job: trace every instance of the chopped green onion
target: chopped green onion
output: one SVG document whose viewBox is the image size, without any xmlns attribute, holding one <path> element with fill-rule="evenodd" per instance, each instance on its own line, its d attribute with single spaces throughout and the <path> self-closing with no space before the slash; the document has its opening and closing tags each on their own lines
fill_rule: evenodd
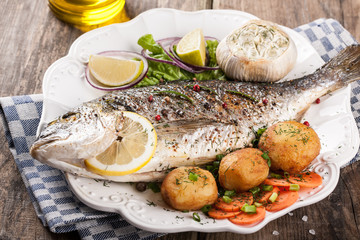
<svg viewBox="0 0 360 240">
<path fill-rule="evenodd" d="M 243 211 L 246 213 L 256 213 L 256 206 L 254 205 L 247 205 L 249 206 L 245 206 Z"/>
<path fill-rule="evenodd" d="M 280 174 L 272 173 L 270 173 L 270 175 L 272 178 L 281 179 L 283 178 Z"/>
<path fill-rule="evenodd" d="M 207 214 L 211 209 L 212 208 L 211 205 L 206 205 L 202 207 L 201 210 L 204 214 Z"/>
<path fill-rule="evenodd" d="M 292 191 L 299 191 L 300 187 L 298 184 L 290 184 L 289 190 Z"/>
<path fill-rule="evenodd" d="M 224 156 L 223 154 L 220 154 L 216 155 L 216 161 L 221 161 Z"/>
<path fill-rule="evenodd" d="M 258 203 L 260 202 L 256 202 L 253 204 L 257 207 L 259 207 L 263 205 L 264 204 Z"/>
<path fill-rule="evenodd" d="M 193 220 L 196 220 L 194 221 L 200 222 L 201 219 L 198 213 L 194 212 L 193 215 Z"/>
<path fill-rule="evenodd" d="M 271 203 L 275 202 L 278 196 L 278 194 L 279 193 L 273 192 L 269 199 L 269 201 L 273 202 Z"/>
<path fill-rule="evenodd" d="M 236 195 L 236 192 L 233 190 L 229 191 L 228 189 L 227 191 L 225 191 L 224 195 L 230 197 L 232 197 Z"/>
<path fill-rule="evenodd" d="M 227 203 L 231 203 L 232 201 L 232 199 L 228 196 L 225 195 L 222 197 L 224 202 Z"/>
<path fill-rule="evenodd" d="M 249 190 L 253 195 L 255 195 L 260 192 L 261 189 L 257 186 L 252 188 Z"/>
<path fill-rule="evenodd" d="M 272 191 L 273 190 L 273 186 L 271 185 L 263 185 L 262 187 L 263 191 Z"/>
<path fill-rule="evenodd" d="M 194 182 L 198 180 L 198 174 L 191 172 L 190 171 L 188 178 L 192 181 Z"/>
<path fill-rule="evenodd" d="M 284 172 L 284 174 L 285 178 L 289 178 L 290 174 L 288 172 Z"/>
<path fill-rule="evenodd" d="M 259 128 L 256 133 L 257 133 L 258 136 L 261 136 L 267 129 L 267 127 L 263 127 L 265 128 Z"/>
<path fill-rule="evenodd" d="M 249 95 L 242 92 L 230 90 L 226 90 L 226 92 L 227 92 L 240 95 L 241 96 L 249 99 L 257 103 L 258 101 L 259 103 L 259 100 Z"/>
<path fill-rule="evenodd" d="M 174 94 L 180 96 L 184 98 L 193 104 L 193 100 L 189 97 L 186 95 L 176 91 L 166 90 L 162 91 L 155 91 L 152 93 L 157 94 L 164 94 L 162 93 Z"/>
<path fill-rule="evenodd" d="M 268 157 L 268 152 L 264 152 L 261 156 L 262 158 L 266 160 L 269 167 L 271 167 L 271 160 L 269 156 Z"/>
<path fill-rule="evenodd" d="M 245 211 L 245 207 L 250 205 L 246 203 L 242 206 L 241 211 Z"/>
</svg>

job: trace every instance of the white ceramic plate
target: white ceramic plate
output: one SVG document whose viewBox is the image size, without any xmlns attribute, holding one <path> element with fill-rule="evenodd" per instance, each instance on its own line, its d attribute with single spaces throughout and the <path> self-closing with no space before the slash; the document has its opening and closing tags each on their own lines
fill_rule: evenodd
<svg viewBox="0 0 360 240">
<path fill-rule="evenodd" d="M 292 206 L 281 211 L 273 213 L 267 212 L 265 220 L 258 224 L 245 227 L 235 225 L 227 220 L 213 220 L 200 213 L 201 221 L 197 222 L 192 219 L 192 212 L 184 213 L 172 210 L 163 202 L 159 193 L 155 194 L 150 190 L 141 193 L 136 190 L 134 185 L 100 181 L 78 177 L 70 174 L 66 174 L 69 185 L 77 197 L 86 204 L 96 209 L 111 212 L 117 212 L 133 225 L 146 230 L 157 232 L 174 232 L 191 231 L 214 232 L 228 231 L 238 233 L 251 233 L 259 230 L 269 222 L 297 208 L 320 201 L 331 193 L 337 184 L 341 165 L 349 161 L 356 154 L 359 144 L 358 131 L 350 107 L 350 86 L 321 99 L 321 103 L 312 106 L 304 117 L 316 131 L 320 137 L 322 145 L 321 155 L 312 163 L 312 170 L 320 174 L 323 178 L 323 184 L 316 189 L 304 190 L 300 191 L 300 199 Z M 155 9 L 143 13 L 129 22 L 100 28 L 84 34 L 73 43 L 68 54 L 51 65 L 45 74 L 43 84 L 44 106 L 38 132 L 49 122 L 77 105 L 105 94 L 106 92 L 94 89 L 86 81 L 84 75 L 85 67 L 90 54 L 111 50 L 123 50 L 140 52 L 140 48 L 137 44 L 138 37 L 150 32 L 157 39 L 176 36 L 180 37 L 195 28 L 202 28 L 205 35 L 222 39 L 232 30 L 238 27 L 245 22 L 256 17 L 240 11 L 224 10 L 207 10 L 196 12 L 186 12 L 170 9 Z M 323 64 L 322 60 L 308 42 L 297 33 L 290 29 L 284 27 L 285 31 L 293 38 L 298 50 L 298 57 L 296 67 L 285 78 L 290 79 L 299 77 L 310 73 Z"/>
</svg>

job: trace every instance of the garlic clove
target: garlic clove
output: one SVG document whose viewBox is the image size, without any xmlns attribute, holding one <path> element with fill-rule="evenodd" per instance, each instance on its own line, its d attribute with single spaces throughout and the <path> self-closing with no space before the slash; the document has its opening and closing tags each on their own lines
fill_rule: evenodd
<svg viewBox="0 0 360 240">
<path fill-rule="evenodd" d="M 297 50 L 295 45 L 290 36 L 283 31 L 274 23 L 262 20 L 250 20 L 241 27 L 235 30 L 223 39 L 218 45 L 216 53 L 218 65 L 223 70 L 227 77 L 235 80 L 265 82 L 274 82 L 279 80 L 288 74 L 295 65 L 297 57 Z"/>
</svg>

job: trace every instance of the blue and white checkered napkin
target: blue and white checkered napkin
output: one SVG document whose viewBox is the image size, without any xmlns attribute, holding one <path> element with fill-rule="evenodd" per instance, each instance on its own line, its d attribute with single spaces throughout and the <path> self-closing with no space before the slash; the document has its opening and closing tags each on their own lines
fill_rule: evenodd
<svg viewBox="0 0 360 240">
<path fill-rule="evenodd" d="M 29 96 L 8 97 L 0 99 L 1 108 L 0 113 L 9 146 L 38 216 L 42 221 L 44 225 L 49 227 L 51 231 L 59 233 L 73 231 L 78 231 L 82 239 L 107 239 L 111 238 L 132 239 L 152 239 L 161 235 L 142 230 L 135 227 L 126 222 L 120 215 L 98 211 L 88 207 L 79 201 L 69 189 L 66 181 L 61 171 L 54 169 L 31 158 L 29 153 L 29 149 L 35 139 L 35 135 L 42 109 L 42 95 L 33 95 Z M 322 58 L 326 61 L 333 57 L 342 49 L 349 45 L 356 43 L 356 40 L 336 21 L 332 19 L 320 19 L 311 23 L 299 27 L 295 29 L 297 31 L 311 42 Z M 360 87 L 359 83 L 353 83 L 351 101 L 353 114 L 356 120 L 358 126 L 360 129 Z M 358 155 L 351 162 L 358 160 Z"/>
</svg>

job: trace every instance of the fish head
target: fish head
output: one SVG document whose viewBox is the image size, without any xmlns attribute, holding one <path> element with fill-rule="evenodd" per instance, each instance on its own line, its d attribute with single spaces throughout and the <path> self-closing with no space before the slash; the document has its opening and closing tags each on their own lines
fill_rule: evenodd
<svg viewBox="0 0 360 240">
<path fill-rule="evenodd" d="M 82 166 L 83 160 L 97 155 L 106 150 L 117 137 L 118 130 L 122 128 L 123 116 L 120 111 L 105 111 L 100 107 L 95 104 L 88 104 L 80 107 L 59 117 L 59 118 L 49 123 L 32 146 L 30 152 L 33 157 L 42 162 L 51 165 L 49 162 L 60 161 L 72 164 L 78 166 Z"/>
</svg>

